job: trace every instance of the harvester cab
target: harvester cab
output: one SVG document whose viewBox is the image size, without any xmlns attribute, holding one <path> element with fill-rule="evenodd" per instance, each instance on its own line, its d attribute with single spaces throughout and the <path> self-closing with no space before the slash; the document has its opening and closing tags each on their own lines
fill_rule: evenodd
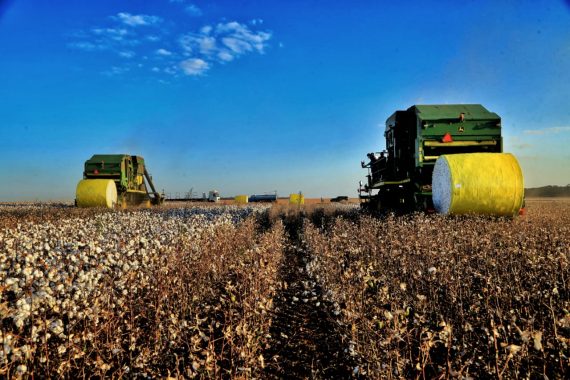
<svg viewBox="0 0 570 380">
<path fill-rule="evenodd" d="M 514 156 L 502 152 L 501 117 L 478 104 L 460 104 L 456 105 L 415 105 L 404 111 L 397 111 L 387 119 L 385 133 L 385 151 L 368 153 L 368 162 L 362 161 L 361 166 L 368 170 L 367 181 L 358 188 L 363 207 L 373 210 L 391 210 L 405 212 L 420 210 L 434 210 L 445 213 L 479 213 L 497 215 L 510 215 L 518 213 L 523 203 L 524 194 L 522 172 Z"/>
<path fill-rule="evenodd" d="M 148 172 L 143 158 L 139 156 L 133 156 L 122 154 L 116 155 L 95 155 L 85 162 L 83 175 L 83 179 L 78 183 L 76 191 L 76 205 L 80 207 L 90 207 L 125 208 L 129 206 L 140 206 L 161 205 L 165 198 L 156 191 L 151 177 Z M 147 189 L 147 183 L 151 190 Z"/>
</svg>

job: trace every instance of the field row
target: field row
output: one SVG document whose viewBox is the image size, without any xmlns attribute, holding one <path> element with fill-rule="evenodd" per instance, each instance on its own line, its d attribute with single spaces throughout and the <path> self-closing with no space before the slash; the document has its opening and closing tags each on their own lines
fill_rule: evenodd
<svg viewBox="0 0 570 380">
<path fill-rule="evenodd" d="M 478 217 L 447 217 L 419 214 L 409 217 L 389 217 L 379 219 L 362 216 L 354 218 L 336 218 L 323 228 L 308 223 L 304 229 L 304 245 L 312 258 L 311 271 L 329 293 L 330 300 L 340 305 L 344 323 L 350 327 L 350 340 L 365 372 L 374 378 L 490 378 L 563 378 L 569 374 L 570 314 L 570 203 L 555 203 L 530 204 L 529 216 L 513 220 Z"/>
<path fill-rule="evenodd" d="M 256 216 L 263 208 L 218 208 L 214 209 L 174 209 L 158 213 L 148 211 L 98 214 L 82 219 L 73 218 L 44 223 L 28 223 L 0 232 L 2 303 L 2 337 L 4 348 L 0 353 L 0 363 L 4 375 L 32 373 L 53 376 L 130 376 L 154 377 L 169 375 L 193 376 L 199 374 L 219 376 L 223 368 L 245 371 L 260 365 L 259 349 L 269 318 L 264 310 L 269 309 L 282 245 L 282 227 L 279 223 L 259 235 L 256 230 Z"/>
</svg>

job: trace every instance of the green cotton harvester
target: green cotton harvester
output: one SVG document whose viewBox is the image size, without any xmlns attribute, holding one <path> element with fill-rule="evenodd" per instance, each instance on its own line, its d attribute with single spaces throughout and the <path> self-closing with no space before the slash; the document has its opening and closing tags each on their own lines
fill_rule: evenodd
<svg viewBox="0 0 570 380">
<path fill-rule="evenodd" d="M 457 104 L 453 105 L 415 105 L 403 111 L 397 111 L 387 119 L 384 136 L 386 141 L 385 150 L 367 154 L 368 162 L 362 161 L 361 166 L 368 169 L 367 181 L 364 185 L 360 182 L 359 193 L 364 208 L 377 211 L 411 212 L 422 210 L 429 211 L 433 210 L 446 214 L 516 215 L 521 212 L 524 202 L 524 185 L 522 171 L 515 157 L 511 154 L 503 152 L 501 128 L 501 117 L 478 104 Z"/>
<path fill-rule="evenodd" d="M 164 201 L 164 197 L 156 191 L 151 177 L 146 169 L 143 157 L 123 154 L 106 154 L 102 155 L 94 155 L 86 161 L 84 166 L 83 179 L 77 184 L 75 204 L 80 207 L 92 207 L 125 208 L 131 206 L 139 206 L 148 207 L 152 204 L 159 205 Z M 151 190 L 149 191 L 147 187 L 147 183 Z"/>
</svg>

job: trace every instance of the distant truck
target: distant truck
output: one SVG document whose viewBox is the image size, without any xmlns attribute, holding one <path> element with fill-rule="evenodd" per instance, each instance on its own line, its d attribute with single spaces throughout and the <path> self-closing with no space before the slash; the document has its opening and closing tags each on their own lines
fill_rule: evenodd
<svg viewBox="0 0 570 380">
<path fill-rule="evenodd" d="M 204 192 L 203 197 L 203 198 L 209 202 L 214 202 L 216 203 L 220 201 L 220 196 L 218 191 L 216 190 L 212 190 L 208 192 L 208 196 L 206 199 L 206 195 Z"/>
<path fill-rule="evenodd" d="M 334 198 L 332 198 L 331 197 L 330 202 L 344 202 L 349 200 L 349 197 L 347 196 L 338 196 Z"/>
<path fill-rule="evenodd" d="M 277 192 L 276 192 L 272 194 L 263 194 L 253 195 L 249 196 L 248 201 L 249 202 L 276 202 L 277 200 Z"/>
<path fill-rule="evenodd" d="M 166 201 L 173 202 L 219 202 L 221 198 L 219 192 L 216 190 L 211 190 L 207 193 L 203 192 L 201 197 L 197 196 L 193 197 L 191 191 L 185 194 L 187 196 L 180 197 L 177 192 L 173 198 L 169 193 L 165 198 Z"/>
</svg>

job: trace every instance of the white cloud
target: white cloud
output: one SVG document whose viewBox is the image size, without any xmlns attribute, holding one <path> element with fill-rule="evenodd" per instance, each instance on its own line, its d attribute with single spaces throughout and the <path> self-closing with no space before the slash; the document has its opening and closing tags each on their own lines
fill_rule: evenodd
<svg viewBox="0 0 570 380">
<path fill-rule="evenodd" d="M 183 61 L 179 64 L 185 74 L 192 76 L 202 75 L 204 73 L 210 68 L 210 64 L 202 59 L 198 58 L 192 58 Z"/>
<path fill-rule="evenodd" d="M 140 45 L 141 41 L 134 37 L 136 36 L 125 28 L 117 27 L 109 27 L 105 28 L 93 28 L 86 32 L 79 33 L 76 38 L 83 40 L 69 44 L 70 47 L 88 51 L 99 50 L 113 50 L 119 52 L 125 47 L 132 47 Z"/>
<path fill-rule="evenodd" d="M 221 61 L 226 62 L 232 61 L 234 58 L 234 57 L 229 51 L 225 50 L 221 50 L 217 55 L 217 56 Z"/>
<path fill-rule="evenodd" d="M 96 28 L 92 29 L 93 34 L 99 36 L 106 38 L 112 39 L 116 41 L 123 41 L 124 39 L 129 33 L 126 29 L 120 28 Z"/>
<path fill-rule="evenodd" d="M 188 34 L 182 36 L 179 41 L 182 48 L 188 56 L 194 52 L 199 52 L 204 55 L 209 55 L 213 54 L 216 47 L 216 38 L 207 35 L 195 34 Z"/>
<path fill-rule="evenodd" d="M 570 132 L 570 126 L 564 126 L 562 127 L 553 127 L 540 129 L 528 130 L 523 131 L 524 134 L 529 135 L 549 135 L 567 132 Z"/>
<path fill-rule="evenodd" d="M 532 147 L 532 145 L 527 143 L 517 143 L 519 144 L 514 144 L 513 146 L 518 149 L 521 150 L 527 149 Z"/>
<path fill-rule="evenodd" d="M 113 66 L 110 70 L 104 71 L 103 74 L 107 76 L 115 76 L 123 74 L 131 70 L 127 67 L 121 67 Z"/>
<path fill-rule="evenodd" d="M 132 58 L 136 55 L 135 52 L 131 51 L 123 51 L 119 52 L 119 55 L 124 58 Z"/>
<path fill-rule="evenodd" d="M 76 42 L 68 44 L 69 47 L 77 49 L 86 51 L 90 51 L 103 50 L 107 48 L 105 45 L 97 44 L 92 43 L 87 41 L 82 41 L 80 42 Z"/>
<path fill-rule="evenodd" d="M 242 54 L 248 51 L 252 51 L 252 45 L 247 42 L 237 38 L 231 37 L 224 37 L 226 38 L 222 38 L 222 43 L 235 53 L 240 54 Z"/>
<path fill-rule="evenodd" d="M 166 67 L 163 71 L 168 74 L 172 75 L 176 75 L 178 70 L 177 71 L 177 67 Z"/>
<path fill-rule="evenodd" d="M 195 37 L 190 35 L 184 35 L 179 38 L 179 43 L 183 51 L 188 55 L 192 53 L 196 44 L 195 43 Z"/>
<path fill-rule="evenodd" d="M 272 37 L 271 33 L 262 31 L 254 32 L 245 25 L 234 21 L 226 23 L 219 23 L 216 27 L 216 34 L 224 35 L 228 42 L 227 46 L 236 52 L 241 51 L 241 52 L 250 51 L 254 49 L 261 53 L 262 53 L 267 44 L 267 41 Z"/>
<path fill-rule="evenodd" d="M 200 29 L 200 33 L 206 35 L 210 34 L 210 33 L 213 29 L 213 27 L 209 25 L 205 25 Z"/>
<path fill-rule="evenodd" d="M 198 17 L 202 15 L 202 12 L 200 8 L 194 4 L 189 4 L 189 5 L 185 7 L 185 10 L 189 15 Z"/>
<path fill-rule="evenodd" d="M 69 47 L 86 51 L 109 51 L 122 58 L 133 59 L 133 61 L 120 63 L 126 67 L 114 66 L 104 74 L 108 75 L 119 75 L 135 67 L 139 63 L 147 61 L 151 71 L 168 74 L 178 78 L 182 74 L 190 76 L 201 76 L 216 64 L 224 64 L 231 62 L 248 53 L 256 53 L 263 54 L 273 33 L 255 29 L 264 22 L 260 19 L 253 19 L 247 25 L 234 21 L 218 23 L 214 26 L 206 24 L 194 31 L 176 36 L 174 41 L 168 39 L 173 37 L 169 29 L 150 29 L 150 32 L 142 32 L 146 29 L 137 27 L 155 25 L 164 21 L 159 16 L 121 12 L 107 19 L 112 21 L 107 25 L 76 33 L 73 37 L 76 41 L 68 44 Z M 184 3 L 189 7 L 193 5 L 190 1 Z"/>
<path fill-rule="evenodd" d="M 135 27 L 138 26 L 143 26 L 154 25 L 159 23 L 163 20 L 160 17 L 151 15 L 145 15 L 141 14 L 139 15 L 135 15 L 125 12 L 121 12 L 117 14 L 117 18 L 123 23 L 127 25 Z"/>
<path fill-rule="evenodd" d="M 214 50 L 216 49 L 216 38 L 212 37 L 205 36 L 200 39 L 199 43 L 200 51 L 203 54 L 208 54 Z"/>
<path fill-rule="evenodd" d="M 248 52 L 255 51 L 262 53 L 267 45 L 267 41 L 271 38 L 271 33 L 262 31 L 256 32 L 249 29 L 248 26 L 234 21 L 235 22 L 222 23 L 218 24 L 215 29 L 208 25 L 201 28 L 199 33 L 192 33 L 184 35 L 180 38 L 179 43 L 187 56 L 198 54 L 198 52 L 207 57 L 217 57 L 223 61 L 227 61 L 231 60 L 236 56 L 244 54 Z M 222 46 L 218 46 L 217 41 L 221 41 Z"/>
<path fill-rule="evenodd" d="M 217 24 L 215 28 L 211 26 L 207 25 L 200 28 L 198 33 L 190 33 L 183 35 L 179 38 L 179 44 L 185 56 L 192 57 L 182 62 L 183 71 L 188 75 L 197 75 L 196 72 L 202 73 L 210 68 L 214 62 L 226 63 L 234 60 L 238 57 L 250 52 L 257 52 L 262 54 L 272 36 L 271 32 L 251 30 L 247 25 L 233 21 L 231 22 Z M 199 62 L 205 66 L 196 69 L 194 66 Z M 260 24 L 262 20 L 256 20 L 255 24 Z M 187 67 L 190 69 L 183 69 Z"/>
<path fill-rule="evenodd" d="M 155 51 L 157 55 L 166 56 L 171 56 L 172 54 L 172 52 L 166 49 L 161 48 Z"/>
<path fill-rule="evenodd" d="M 184 10 L 190 15 L 196 17 L 202 16 L 202 10 L 195 4 L 191 3 L 187 3 L 188 4 L 184 6 Z M 170 3 L 186 4 L 185 0 L 170 0 Z"/>
</svg>

